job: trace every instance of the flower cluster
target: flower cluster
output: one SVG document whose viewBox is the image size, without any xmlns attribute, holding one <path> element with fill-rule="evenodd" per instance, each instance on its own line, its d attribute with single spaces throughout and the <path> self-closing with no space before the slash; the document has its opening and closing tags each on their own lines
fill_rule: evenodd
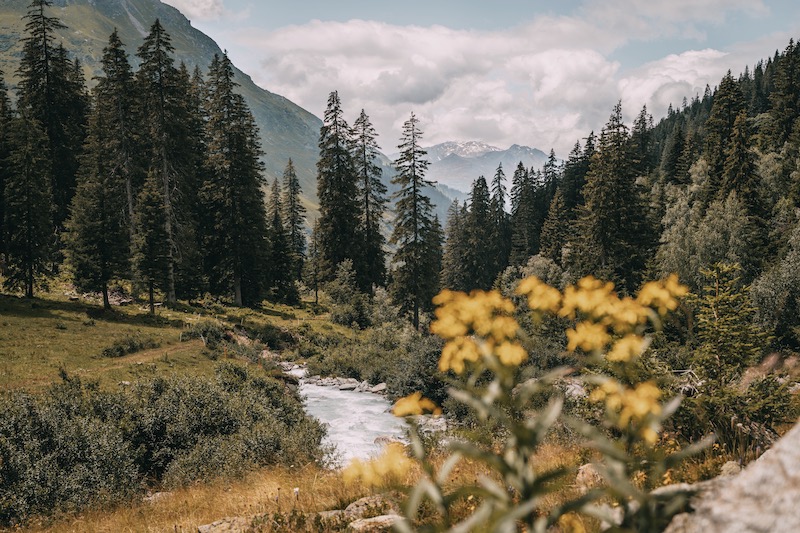
<svg viewBox="0 0 800 533">
<path fill-rule="evenodd" d="M 612 379 L 607 379 L 590 394 L 590 400 L 596 402 L 604 402 L 608 416 L 618 428 L 623 429 L 633 426 L 643 440 L 650 444 L 657 442 L 659 425 L 657 417 L 662 411 L 659 401 L 661 390 L 652 382 L 639 383 L 634 388 L 629 388 Z"/>
<path fill-rule="evenodd" d="M 354 459 L 342 473 L 345 483 L 351 485 L 359 482 L 370 487 L 382 487 L 407 474 L 411 467 L 411 460 L 406 456 L 403 445 L 396 443 L 391 443 L 384 447 L 382 454 L 377 458 L 366 461 Z"/>
<path fill-rule="evenodd" d="M 394 416 L 401 417 L 416 415 L 421 415 L 427 413 L 437 415 L 441 414 L 441 409 L 431 400 L 427 398 L 423 398 L 421 392 L 415 392 L 408 396 L 398 400 L 393 407 L 392 412 Z"/>
<path fill-rule="evenodd" d="M 444 372 L 450 370 L 460 374 L 464 371 L 465 362 L 477 362 L 483 357 L 496 357 L 503 365 L 516 366 L 526 360 L 527 354 L 517 340 L 519 325 L 510 314 L 514 311 L 513 303 L 496 291 L 474 291 L 469 294 L 445 290 L 434 298 L 434 303 L 439 306 L 436 311 L 436 319 L 431 326 L 431 332 L 447 340 L 439 362 L 439 369 Z"/>
</svg>

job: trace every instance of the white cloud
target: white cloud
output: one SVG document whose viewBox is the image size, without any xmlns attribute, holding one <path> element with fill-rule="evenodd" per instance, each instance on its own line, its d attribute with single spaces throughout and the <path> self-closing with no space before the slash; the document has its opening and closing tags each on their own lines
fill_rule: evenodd
<svg viewBox="0 0 800 533">
<path fill-rule="evenodd" d="M 231 57 L 264 88 L 283 95 L 321 117 L 329 91 L 338 90 L 351 120 L 364 108 L 377 128 L 384 151 L 392 152 L 402 125 L 412 110 L 420 118 L 427 143 L 477 139 L 499 146 L 526 144 L 566 156 L 576 140 L 602 127 L 619 98 L 629 121 L 645 103 L 657 119 L 665 114 L 668 105 L 679 106 L 682 99 L 703 92 L 706 84 L 714 86 L 729 67 L 735 72 L 772 50 L 764 43 L 786 43 L 789 36 L 775 35 L 753 44 L 724 51 L 710 49 L 683 51 L 626 71 L 610 55 L 627 44 L 664 37 L 702 37 L 703 24 L 720 24 L 732 10 L 758 16 L 767 12 L 763 0 L 674 0 L 665 3 L 648 0 L 587 0 L 574 16 L 543 15 L 504 31 L 457 30 L 440 26 L 400 26 L 376 21 L 352 20 L 345 22 L 313 21 L 268 32 L 254 28 L 228 32 L 226 38 L 238 52 Z"/>
</svg>

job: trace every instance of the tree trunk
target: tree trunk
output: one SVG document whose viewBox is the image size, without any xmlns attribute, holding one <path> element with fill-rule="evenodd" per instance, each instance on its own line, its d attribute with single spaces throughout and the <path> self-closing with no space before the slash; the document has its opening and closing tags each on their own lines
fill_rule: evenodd
<svg viewBox="0 0 800 533">
<path fill-rule="evenodd" d="M 154 284 L 153 279 L 149 280 L 148 288 L 149 292 L 149 302 L 150 314 L 153 315 L 155 314 L 154 299 Z"/>
<path fill-rule="evenodd" d="M 242 300 L 241 277 L 237 275 L 234 278 L 234 305 L 240 307 L 243 305 Z"/>
<path fill-rule="evenodd" d="M 103 282 L 102 290 L 103 300 L 103 308 L 106 310 L 110 310 L 111 306 L 109 300 L 107 283 Z"/>
</svg>

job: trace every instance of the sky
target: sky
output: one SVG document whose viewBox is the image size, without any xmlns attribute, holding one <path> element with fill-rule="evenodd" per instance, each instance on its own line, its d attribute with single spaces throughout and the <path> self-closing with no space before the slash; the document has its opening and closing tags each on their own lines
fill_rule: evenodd
<svg viewBox="0 0 800 533">
<path fill-rule="evenodd" d="M 678 109 L 683 99 L 703 94 L 707 84 L 713 88 L 729 68 L 736 75 L 800 37 L 800 3 L 795 0 L 409 0 L 379 0 L 163 0 L 183 11 L 193 25 L 215 39 L 235 64 L 263 88 L 284 96 L 321 118 L 330 92 L 337 89 L 347 118 L 351 123 L 364 108 L 379 133 L 378 141 L 386 154 L 395 151 L 403 124 L 413 112 L 420 120 L 425 146 L 447 141 L 479 140 L 504 149 L 513 144 L 532 146 L 565 157 L 576 142 L 604 126 L 615 104 L 621 100 L 628 125 L 645 104 L 656 121 L 665 116 L 670 103 Z"/>
</svg>

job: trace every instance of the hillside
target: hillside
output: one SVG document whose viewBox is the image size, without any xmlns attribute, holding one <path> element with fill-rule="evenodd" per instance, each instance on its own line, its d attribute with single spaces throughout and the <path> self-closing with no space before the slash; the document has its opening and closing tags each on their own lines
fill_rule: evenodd
<svg viewBox="0 0 800 533">
<path fill-rule="evenodd" d="M 176 9 L 157 0 L 55 0 L 53 4 L 54 12 L 68 28 L 58 32 L 65 48 L 83 63 L 88 84 L 92 84 L 92 78 L 99 73 L 99 62 L 111 32 L 116 28 L 127 47 L 135 69 L 138 64 L 135 53 L 154 20 L 158 18 L 171 35 L 177 61 L 184 61 L 191 70 L 198 65 L 204 72 L 215 54 L 223 54 L 220 46 L 209 37 L 192 26 L 189 20 Z M 267 176 L 269 180 L 282 176 L 287 160 L 292 158 L 305 195 L 312 209 L 316 203 L 316 181 L 317 139 L 321 122 L 317 117 L 283 97 L 258 87 L 248 75 L 236 69 L 235 73 L 241 94 L 246 98 L 260 130 Z M 21 18 L 26 12 L 29 0 L 7 0 L 0 5 L 0 66 L 13 93 L 16 82 L 16 70 L 21 56 L 24 22 Z"/>
</svg>

